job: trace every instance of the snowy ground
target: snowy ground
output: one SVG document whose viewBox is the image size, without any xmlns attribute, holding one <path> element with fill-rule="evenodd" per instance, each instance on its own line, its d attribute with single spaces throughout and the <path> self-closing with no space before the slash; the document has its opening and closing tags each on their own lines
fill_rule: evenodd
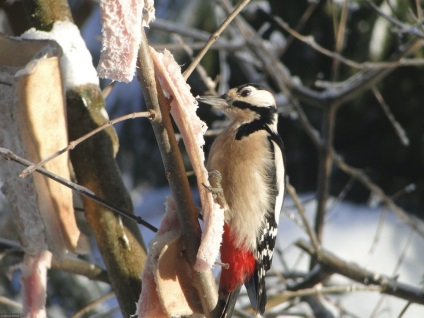
<svg viewBox="0 0 424 318">
<path fill-rule="evenodd" d="M 374 208 L 362 205 L 357 205 L 346 203 L 337 203 L 330 209 L 324 233 L 324 247 L 345 261 L 354 262 L 366 269 L 390 276 L 398 276 L 398 281 L 416 286 L 422 286 L 424 255 L 424 239 L 415 234 L 390 212 L 385 212 L 380 208 Z M 354 292 L 340 296 L 332 296 L 331 299 L 340 305 L 354 317 L 398 317 L 407 302 L 389 296 L 385 296 L 373 291 Z M 285 211 L 280 220 L 278 243 L 283 252 L 284 260 L 291 270 L 306 270 L 308 265 L 308 259 L 306 255 L 300 256 L 301 252 L 293 243 L 300 238 L 308 238 L 300 225 L 300 219 L 290 200 L 286 198 Z M 145 217 L 157 226 L 164 211 L 164 197 L 169 194 L 167 189 L 146 192 L 135 201 L 136 213 Z M 424 306 L 411 305 L 402 317 L 415 318 L 424 316 Z M 301 198 L 309 203 L 305 204 L 308 217 L 312 218 L 316 206 L 313 200 L 307 200 L 313 195 L 306 195 Z M 331 283 L 351 286 L 353 282 L 334 274 Z M 153 235 L 148 229 L 141 228 L 146 243 L 150 241 Z M 281 263 L 276 256 L 273 270 L 281 270 Z M 338 318 L 339 312 L 330 302 L 325 302 Z"/>
</svg>

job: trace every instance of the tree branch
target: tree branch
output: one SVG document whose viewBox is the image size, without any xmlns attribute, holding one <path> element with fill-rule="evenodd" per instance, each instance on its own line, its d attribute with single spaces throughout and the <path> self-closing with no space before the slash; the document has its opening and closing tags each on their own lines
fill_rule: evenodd
<svg viewBox="0 0 424 318">
<path fill-rule="evenodd" d="M 178 219 L 181 225 L 187 259 L 191 267 L 193 268 L 200 243 L 201 230 L 198 221 L 198 211 L 195 207 L 182 159 L 175 136 L 169 112 L 169 105 L 155 77 L 155 74 L 150 54 L 147 38 L 143 29 L 141 43 L 138 55 L 139 67 L 139 78 L 142 91 L 146 102 L 147 108 L 157 114 L 152 124 L 155 135 L 161 154 L 166 173 L 173 197 L 176 203 Z M 197 289 L 205 315 L 209 317 L 215 308 L 217 303 L 217 294 L 215 281 L 210 270 L 202 273 L 194 271 L 193 284 Z"/>
<path fill-rule="evenodd" d="M 136 311 L 136 305 L 141 289 L 141 283 L 139 275 L 143 267 L 146 256 L 143 239 L 136 223 L 127 219 L 123 219 L 115 213 L 101 206 L 89 199 L 83 197 L 86 217 L 96 239 L 101 254 L 105 263 L 112 287 L 116 295 L 123 315 L 127 317 Z M 111 201 L 125 210 L 133 212 L 133 208 L 131 198 L 124 184 L 114 157 L 118 147 L 116 132 L 111 127 L 91 138 L 70 153 L 70 157 L 78 182 L 84 186 L 91 189 L 103 198 L 107 197 Z M 67 112 L 69 139 L 75 140 L 95 129 L 104 123 L 104 101 L 99 87 L 95 85 L 82 85 L 66 92 Z M 28 13 L 28 18 L 32 25 L 44 31 L 49 31 L 55 21 L 72 21 L 72 16 L 66 0 L 45 1 L 41 0 L 26 0 L 23 5 Z"/>
<path fill-rule="evenodd" d="M 399 219 L 413 229 L 424 239 L 424 230 L 423 223 L 414 217 L 411 216 L 394 202 L 392 198 L 386 195 L 382 189 L 377 185 L 371 181 L 369 177 L 359 169 L 352 167 L 343 161 L 341 157 L 336 154 L 333 154 L 333 160 L 336 165 L 343 171 L 357 180 L 362 184 L 370 191 L 379 197 L 383 204 L 384 204 L 394 213 L 399 217 Z"/>
<path fill-rule="evenodd" d="M 95 236 L 101 254 L 105 263 L 111 284 L 116 295 L 123 315 L 128 316 L 135 313 L 136 305 L 141 289 L 141 282 L 139 276 L 143 268 L 146 257 L 145 249 L 139 228 L 134 221 L 123 218 L 112 211 L 96 203 L 90 199 L 84 198 L 84 209 L 87 220 Z M 133 214 L 133 207 L 131 198 L 124 184 L 114 157 L 113 141 L 110 134 L 115 132 L 109 128 L 86 141 L 70 152 L 70 156 L 78 182 L 84 186 L 90 189 L 102 198 L 106 198 L 116 205 Z M 68 118 L 69 136 L 71 140 L 77 139 L 103 124 L 104 118 L 101 112 L 104 106 L 104 101 L 99 87 L 91 85 L 87 85 L 67 92 Z"/>
<path fill-rule="evenodd" d="M 224 21 L 212 35 L 205 45 L 183 74 L 184 78 L 187 79 L 195 69 L 197 65 L 207 52 L 212 45 L 218 38 L 220 35 L 227 27 L 231 22 L 251 0 L 243 0 L 229 15 Z"/>
<path fill-rule="evenodd" d="M 94 264 L 81 259 L 68 257 L 64 258 L 59 261 L 53 256 L 51 264 L 52 269 L 62 270 L 70 273 L 79 275 L 87 277 L 88 279 L 102 282 L 110 284 L 107 272 L 102 268 Z M 13 255 L 23 258 L 24 254 L 22 247 L 18 242 L 1 238 L 0 239 L 0 253 L 3 253 L 7 255 L 10 251 L 13 251 Z"/>
<path fill-rule="evenodd" d="M 345 81 L 342 85 L 338 85 L 337 89 L 330 87 L 320 92 L 314 90 L 306 87 L 293 78 L 288 71 L 282 64 L 265 46 L 262 40 L 252 28 L 241 16 L 236 16 L 235 21 L 237 26 L 249 47 L 262 64 L 267 73 L 275 82 L 283 93 L 288 97 L 292 96 L 310 105 L 325 108 L 335 103 L 342 105 L 356 97 L 359 93 L 371 88 L 379 81 L 394 71 L 399 64 L 394 63 L 392 67 L 362 70 Z M 421 39 L 416 38 L 401 47 L 389 58 L 388 62 L 397 62 L 402 58 L 410 54 L 421 47 Z M 223 7 L 228 12 L 234 10 L 227 0 L 219 0 Z"/>
<path fill-rule="evenodd" d="M 324 111 L 322 123 L 322 131 L 321 135 L 323 140 L 322 145 L 318 150 L 319 152 L 319 160 L 317 194 L 317 207 L 314 225 L 316 234 L 319 241 L 321 242 L 325 220 L 327 200 L 329 195 L 332 163 L 332 153 L 334 134 L 335 117 L 337 109 L 337 105 L 332 105 Z M 315 260 L 311 260 L 311 268 L 312 268 Z"/>
<path fill-rule="evenodd" d="M 318 262 L 321 266 L 351 279 L 365 285 L 376 285 L 380 287 L 379 291 L 384 294 L 390 295 L 423 305 L 424 305 L 424 290 L 410 285 L 399 282 L 395 279 L 389 277 L 378 273 L 369 271 L 356 264 L 342 260 L 330 252 L 321 248 L 318 252 L 307 242 L 303 240 L 296 241 L 297 246 L 312 256 L 316 258 Z"/>
<path fill-rule="evenodd" d="M 144 226 L 155 233 L 158 229 L 152 225 L 139 216 L 134 215 L 134 214 L 115 205 L 103 199 L 91 190 L 85 187 L 78 184 L 74 183 L 55 174 L 41 167 L 36 167 L 35 171 L 77 192 L 82 196 L 90 199 L 100 204 L 106 208 L 115 212 L 139 224 Z M 28 167 L 33 167 L 38 165 L 29 161 L 18 156 L 14 153 L 8 149 L 0 147 L 0 154 L 3 158 L 7 160 L 11 160 Z"/>
<path fill-rule="evenodd" d="M 144 117 L 151 119 L 155 118 L 154 117 L 154 113 L 150 112 L 136 112 L 138 113 L 133 113 L 122 116 L 113 120 L 110 120 L 76 140 L 71 141 L 67 146 L 55 152 L 38 163 L 27 167 L 20 175 L 20 177 L 26 177 L 26 176 L 55 158 L 60 155 L 70 150 L 73 150 L 77 145 L 91 137 L 107 128 L 112 126 L 115 124 L 125 120 L 137 118 Z"/>
<path fill-rule="evenodd" d="M 320 247 L 320 243 L 316 234 L 313 230 L 307 218 L 306 217 L 305 210 L 298 197 L 295 189 L 288 181 L 286 184 L 288 194 L 291 196 L 294 203 L 301 217 L 303 225 L 304 226 L 314 248 L 318 250 Z"/>
<path fill-rule="evenodd" d="M 78 318 L 82 316 L 90 310 L 99 304 L 103 303 L 104 302 L 110 298 L 114 296 L 113 290 L 112 292 L 109 292 L 95 300 L 90 303 L 83 308 L 78 311 L 69 318 Z"/>
</svg>

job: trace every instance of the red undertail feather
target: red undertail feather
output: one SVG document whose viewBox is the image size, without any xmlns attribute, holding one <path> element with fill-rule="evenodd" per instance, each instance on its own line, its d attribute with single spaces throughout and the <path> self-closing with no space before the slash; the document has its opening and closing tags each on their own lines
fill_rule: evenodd
<svg viewBox="0 0 424 318">
<path fill-rule="evenodd" d="M 228 294 L 247 281 L 249 277 L 253 275 L 255 268 L 256 261 L 252 252 L 235 247 L 235 239 L 233 233 L 231 233 L 230 227 L 225 223 L 224 228 L 223 240 L 221 248 L 221 262 L 229 264 L 229 269 L 222 268 L 219 287 L 220 293 Z"/>
</svg>

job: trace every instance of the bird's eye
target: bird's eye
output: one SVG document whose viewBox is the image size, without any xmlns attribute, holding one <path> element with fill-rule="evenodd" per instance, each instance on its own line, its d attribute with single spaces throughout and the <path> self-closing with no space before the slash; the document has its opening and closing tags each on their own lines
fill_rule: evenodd
<svg viewBox="0 0 424 318">
<path fill-rule="evenodd" d="M 251 90 L 247 89 L 243 90 L 240 94 L 240 96 L 245 97 L 249 96 L 251 92 Z"/>
</svg>

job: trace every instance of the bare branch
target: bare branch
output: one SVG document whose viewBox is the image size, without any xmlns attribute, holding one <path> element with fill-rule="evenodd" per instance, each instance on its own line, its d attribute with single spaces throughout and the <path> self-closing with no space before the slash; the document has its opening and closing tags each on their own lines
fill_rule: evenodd
<svg viewBox="0 0 424 318">
<path fill-rule="evenodd" d="M 92 263 L 90 263 L 81 259 L 76 259 L 68 258 L 59 261 L 54 258 L 52 260 L 52 269 L 62 270 L 66 272 L 83 276 L 88 278 L 88 279 L 102 282 L 110 284 L 107 271 L 100 267 Z"/>
<path fill-rule="evenodd" d="M 147 37 L 143 29 L 142 31 L 142 39 L 138 55 L 139 66 L 139 79 L 146 103 L 148 109 L 153 110 L 157 115 L 152 122 L 152 125 L 161 154 L 163 163 L 167 174 L 168 180 L 177 208 L 177 214 L 182 229 L 184 229 L 183 236 L 187 259 L 191 267 L 195 265 L 196 256 L 200 243 L 201 230 L 198 221 L 198 211 L 194 204 L 187 177 L 186 177 L 181 155 L 176 139 L 169 112 L 169 103 L 163 94 L 161 89 L 156 80 L 153 64 L 150 54 Z M 197 290 L 202 303 L 204 314 L 209 318 L 215 308 L 217 301 L 217 296 L 216 285 L 211 271 L 201 272 L 194 271 L 193 283 Z"/>
<path fill-rule="evenodd" d="M 274 21 L 283 29 L 288 32 L 291 36 L 308 45 L 317 51 L 321 53 L 326 56 L 330 57 L 343 63 L 353 68 L 362 69 L 367 68 L 361 64 L 351 60 L 344 57 L 340 54 L 327 49 L 323 47 L 316 42 L 312 36 L 306 36 L 302 35 L 293 29 L 285 22 L 279 17 L 268 14 L 269 17 Z"/>
<path fill-rule="evenodd" d="M 45 169 L 41 167 L 34 169 L 38 172 L 49 178 L 50 178 L 63 185 L 76 191 L 83 196 L 88 198 L 119 214 L 128 218 L 133 221 L 146 227 L 155 232 L 158 229 L 140 217 L 133 214 L 110 203 L 96 195 L 93 191 L 85 187 L 72 182 L 52 173 Z M 4 159 L 14 161 L 25 166 L 35 166 L 35 164 L 29 161 L 18 156 L 8 149 L 2 148 L 0 146 L 0 155 L 2 155 Z"/>
<path fill-rule="evenodd" d="M 275 56 L 264 46 L 263 41 L 251 27 L 245 22 L 241 16 L 237 16 L 235 19 L 236 24 L 250 49 L 262 63 L 265 70 L 273 78 L 280 89 L 287 97 L 293 96 L 311 105 L 325 108 L 335 103 L 342 105 L 356 97 L 359 93 L 371 88 L 379 81 L 388 75 L 399 65 L 397 62 L 421 47 L 421 39 L 414 39 L 399 48 L 391 57 L 388 61 L 389 63 L 396 62 L 393 67 L 372 69 L 367 69 L 357 73 L 336 88 L 330 87 L 320 92 L 315 91 L 304 86 L 298 80 L 294 80 L 287 70 Z M 219 0 L 227 12 L 231 12 L 232 8 L 227 0 Z"/>
<path fill-rule="evenodd" d="M 211 34 L 202 30 L 186 27 L 188 26 L 178 24 L 171 21 L 165 20 L 157 18 L 150 24 L 151 30 L 160 30 L 165 31 L 168 33 L 173 33 L 178 34 L 182 36 L 191 38 L 196 40 L 205 42 L 209 40 L 211 36 Z M 227 41 L 224 39 L 217 39 L 217 43 L 222 44 L 227 44 Z M 203 44 L 202 48 L 204 46 L 204 42 Z"/>
<path fill-rule="evenodd" d="M 319 241 L 322 241 L 323 230 L 325 221 L 325 217 L 327 209 L 327 200 L 329 195 L 331 176 L 331 170 L 333 163 L 332 153 L 333 145 L 334 133 L 335 117 L 337 109 L 337 105 L 332 105 L 332 107 L 326 109 L 323 115 L 322 126 L 322 140 L 323 138 L 322 146 L 319 150 L 319 159 L 317 195 L 317 207 L 314 228 Z M 313 265 L 315 260 L 311 260 L 311 268 Z"/>
<path fill-rule="evenodd" d="M 231 22 L 251 0 L 243 0 L 224 21 L 214 33 L 213 33 L 208 41 L 200 52 L 183 74 L 184 78 L 186 79 L 189 77 L 205 54 L 207 53 L 209 49 Z"/>
<path fill-rule="evenodd" d="M 111 291 L 90 303 L 80 310 L 71 316 L 71 318 L 78 318 L 82 316 L 90 310 L 94 308 L 96 306 L 104 302 L 115 295 L 113 291 Z"/>
<path fill-rule="evenodd" d="M 342 63 L 355 69 L 364 70 L 384 68 L 389 68 L 411 66 L 419 66 L 424 64 L 424 59 L 416 58 L 410 59 L 402 58 L 397 61 L 379 62 L 368 62 L 368 61 L 360 63 L 352 60 L 345 57 L 339 53 L 330 50 L 325 48 L 316 42 L 312 36 L 306 36 L 299 33 L 293 29 L 285 22 L 280 18 L 276 16 L 271 15 L 267 13 L 270 19 L 271 19 L 278 25 L 287 32 L 293 37 L 302 42 L 308 45 L 312 48 L 324 55 L 334 59 Z M 330 84 L 322 87 L 327 88 L 335 85 L 342 86 L 330 81 Z M 316 82 L 319 84 L 322 82 L 318 81 Z"/>
<path fill-rule="evenodd" d="M 410 142 L 406 132 L 399 122 L 398 122 L 385 101 L 379 90 L 375 87 L 372 90 L 372 91 L 379 104 L 383 110 L 384 113 L 393 127 L 399 138 L 401 142 L 404 146 L 408 146 Z"/>
<path fill-rule="evenodd" d="M 196 67 L 198 73 L 200 77 L 203 81 L 209 92 L 214 95 L 217 95 L 216 88 L 216 84 L 208 75 L 206 71 L 203 66 L 199 63 Z M 183 42 L 183 40 L 180 36 L 176 36 L 177 41 L 182 45 L 185 51 L 191 60 L 193 60 L 193 50 Z"/>
<path fill-rule="evenodd" d="M 403 23 L 387 14 L 377 6 L 374 2 L 370 0 L 366 0 L 367 3 L 380 15 L 396 26 L 401 30 L 401 32 L 410 34 L 424 39 L 424 33 L 420 31 L 419 31 L 418 27 L 424 23 L 424 19 L 423 21 L 421 17 L 420 20 L 416 25 L 412 26 Z"/>
<path fill-rule="evenodd" d="M 295 188 L 288 182 L 286 184 L 287 191 L 290 196 L 291 196 L 296 207 L 302 220 L 302 222 L 311 241 L 314 248 L 318 250 L 320 248 L 320 244 L 318 238 L 316 234 L 313 230 L 307 218 L 306 217 L 305 210 L 298 196 L 297 195 Z"/>
<path fill-rule="evenodd" d="M 380 287 L 376 286 L 347 285 L 327 286 L 323 286 L 319 285 L 314 287 L 302 289 L 294 291 L 285 291 L 278 295 L 271 298 L 270 296 L 269 305 L 272 306 L 273 304 L 277 305 L 295 298 L 300 297 L 313 295 L 334 294 L 342 294 L 354 292 L 369 291 L 380 291 Z"/>
<path fill-rule="evenodd" d="M 182 50 L 186 51 L 186 48 L 190 48 L 192 50 L 199 50 L 203 48 L 204 46 L 204 42 L 195 42 L 193 43 L 187 43 L 183 45 L 178 43 L 170 43 L 152 44 L 152 47 L 156 49 L 157 50 L 162 50 L 166 49 L 172 51 Z M 231 52 L 235 52 L 238 50 L 242 49 L 244 47 L 243 43 L 218 43 L 216 42 L 211 46 L 209 50 L 223 50 Z"/>
<path fill-rule="evenodd" d="M 412 303 L 413 302 L 408 302 L 404 307 L 400 313 L 399 312 L 398 318 L 400 318 L 404 317 L 404 315 Z"/>
<path fill-rule="evenodd" d="M 1 305 L 12 307 L 17 309 L 22 310 L 23 307 L 21 303 L 15 301 L 6 297 L 0 295 L 0 304 L 3 304 Z"/>
<path fill-rule="evenodd" d="M 369 249 L 369 254 L 372 254 L 377 246 L 380 236 L 382 232 L 384 223 L 387 213 L 387 209 L 384 207 L 380 213 L 379 221 L 375 233 L 373 240 Z"/>
<path fill-rule="evenodd" d="M 307 8 L 303 14 L 295 28 L 296 29 L 290 29 L 297 33 L 298 34 L 305 24 L 309 19 L 317 7 L 319 3 L 315 1 L 310 1 Z M 287 50 L 289 48 L 293 41 L 296 37 L 293 33 L 287 40 L 286 46 L 284 47 L 281 55 L 283 55 Z M 268 14 L 269 13 L 262 10 L 262 12 L 268 15 L 271 19 L 278 18 Z M 282 21 L 281 18 L 280 21 Z M 277 24 L 279 24 L 278 21 Z"/>
<path fill-rule="evenodd" d="M 346 28 L 348 12 L 348 1 L 344 1 L 342 7 L 342 8 L 339 25 L 337 32 L 336 39 L 335 54 L 340 54 L 343 48 L 345 39 L 346 32 Z M 332 70 L 332 75 L 331 77 L 333 81 L 337 80 L 339 76 L 340 62 L 338 59 L 333 59 Z"/>
<path fill-rule="evenodd" d="M 70 150 L 73 150 L 77 145 L 86 140 L 94 135 L 115 124 L 125 120 L 138 118 L 143 117 L 149 118 L 150 120 L 154 119 L 155 115 L 152 111 L 148 111 L 144 112 L 136 112 L 122 116 L 113 120 L 110 120 L 107 122 L 79 138 L 75 140 L 70 142 L 68 146 L 61 149 L 55 152 L 44 159 L 38 163 L 27 167 L 19 176 L 21 177 L 25 177 L 55 158 L 60 155 Z"/>
<path fill-rule="evenodd" d="M 369 271 L 356 264 L 342 260 L 330 252 L 322 248 L 317 252 L 310 244 L 303 240 L 299 240 L 296 244 L 298 247 L 315 257 L 320 265 L 360 283 L 366 285 L 375 285 L 379 286 L 380 292 L 384 294 L 390 295 L 416 303 L 424 305 L 424 290 L 416 287 L 399 282 L 397 280 L 378 273 Z"/>
<path fill-rule="evenodd" d="M 345 163 L 341 157 L 333 153 L 333 159 L 335 164 L 343 171 L 357 180 L 362 184 L 369 190 L 380 197 L 381 201 L 394 213 L 399 217 L 399 219 L 412 228 L 417 233 L 424 239 L 424 229 L 422 223 L 414 217 L 411 216 L 394 202 L 393 199 L 386 195 L 382 189 L 370 180 L 368 176 L 360 170 L 352 167 Z"/>
</svg>

